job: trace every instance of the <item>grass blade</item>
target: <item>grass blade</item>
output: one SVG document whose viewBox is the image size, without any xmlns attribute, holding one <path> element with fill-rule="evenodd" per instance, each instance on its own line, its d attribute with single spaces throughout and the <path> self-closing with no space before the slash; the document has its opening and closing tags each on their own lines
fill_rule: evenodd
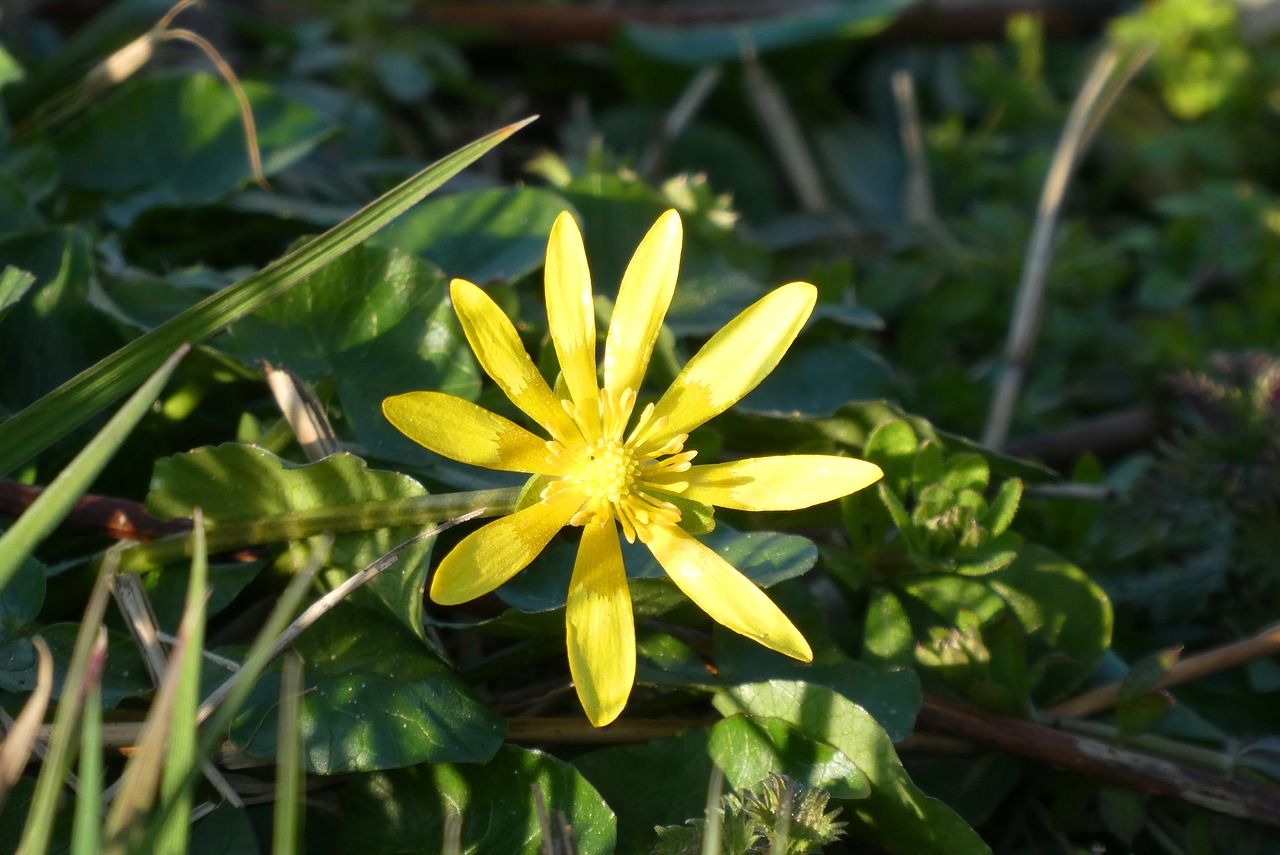
<svg viewBox="0 0 1280 855">
<path fill-rule="evenodd" d="M 196 714 L 200 699 L 200 683 L 207 597 L 207 553 L 205 549 L 203 514 L 196 508 L 193 531 L 195 550 L 192 562 L 184 611 L 178 635 L 185 640 L 177 675 L 178 686 L 173 708 L 169 747 L 164 768 L 160 793 L 162 799 L 173 803 L 174 808 L 164 819 L 154 851 L 159 855 L 181 855 L 187 851 L 195 780 L 191 771 L 201 765 L 203 760 L 197 753 L 197 737 Z"/>
<path fill-rule="evenodd" d="M 235 715 L 244 704 L 257 681 L 273 658 L 275 641 L 288 625 L 291 617 L 303 600 L 320 568 L 327 559 L 333 538 L 327 538 L 328 543 L 317 547 L 307 565 L 295 575 L 278 599 L 262 630 L 247 652 L 243 664 L 229 683 L 229 690 L 222 694 L 217 708 L 212 707 L 199 742 L 198 753 L 200 757 L 211 757 L 223 739 Z M 156 816 L 161 822 L 167 822 L 170 815 L 176 812 L 177 804 L 173 798 L 164 798 L 158 806 Z M 193 782 L 201 770 L 197 767 L 187 772 L 186 778 Z"/>
<path fill-rule="evenodd" d="M 118 550 L 113 547 L 104 556 L 95 585 L 90 596 L 65 679 L 49 740 L 49 746 L 36 785 L 23 834 L 16 855 L 43 855 L 47 851 L 63 782 L 74 756 L 76 730 L 82 708 L 88 666 L 102 626 L 109 595 L 107 580 L 118 567 Z"/>
<path fill-rule="evenodd" d="M 90 659 L 85 681 L 85 699 L 81 727 L 80 772 L 74 816 L 71 849 L 72 855 L 97 855 L 101 846 L 101 804 L 103 788 L 102 701 L 102 676 L 107 654 L 106 631 L 100 628 Z"/>
<path fill-rule="evenodd" d="M 87 489 L 136 424 L 149 410 L 177 365 L 190 348 L 184 345 L 176 350 L 135 393 L 0 538 L 0 590 L 3 590 L 35 548 L 62 520 L 75 502 Z M 11 423 L 0 424 L 0 433 Z M 5 441 L 0 438 L 0 449 Z"/>
<path fill-rule="evenodd" d="M 182 343 L 199 344 L 237 320 L 242 319 L 367 238 L 529 122 L 532 118 L 501 128 L 461 148 L 424 169 L 327 232 L 301 246 L 261 270 L 211 296 L 135 340 L 79 374 L 0 425 L 0 476 L 13 471 L 112 403 L 151 372 Z"/>
<path fill-rule="evenodd" d="M 273 854 L 278 855 L 294 855 L 299 849 L 302 814 L 302 793 L 305 776 L 301 763 L 302 736 L 299 719 L 302 684 L 302 663 L 298 655 L 290 653 L 283 661 L 279 701 L 279 713 L 276 782 L 274 809 Z"/>
</svg>

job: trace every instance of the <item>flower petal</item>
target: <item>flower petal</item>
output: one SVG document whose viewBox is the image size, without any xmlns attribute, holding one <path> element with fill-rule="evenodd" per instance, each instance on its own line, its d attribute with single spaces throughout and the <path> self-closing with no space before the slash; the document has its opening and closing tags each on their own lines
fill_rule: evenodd
<svg viewBox="0 0 1280 855">
<path fill-rule="evenodd" d="M 559 361 L 565 383 L 581 417 L 591 423 L 598 418 L 599 400 L 595 353 L 596 349 L 594 308 L 590 276 L 581 235 L 575 222 L 569 212 L 562 212 L 556 220 L 549 239 L 545 269 L 545 287 L 549 329 Z"/>
<path fill-rule="evenodd" d="M 622 279 L 606 340 L 603 367 L 605 389 L 616 395 L 629 388 L 639 393 L 656 340 L 676 286 L 682 243 L 682 225 L 677 211 L 669 210 L 660 217 L 643 239 L 632 258 Z"/>
<path fill-rule="evenodd" d="M 650 538 L 647 545 L 669 576 L 684 593 L 717 622 L 776 651 L 803 661 L 812 661 L 811 649 L 801 634 L 775 604 L 753 583 L 712 550 L 675 526 L 654 526 L 649 529 Z"/>
<path fill-rule="evenodd" d="M 613 721 L 623 710 L 634 683 L 636 667 L 635 629 L 630 596 L 615 522 L 609 520 L 603 523 L 590 523 L 585 526 L 570 584 L 566 610 L 567 648 L 571 671 L 578 695 L 592 725 L 601 727 Z"/>
<path fill-rule="evenodd" d="M 688 432 L 727 409 L 753 389 L 772 371 L 800 331 L 815 305 L 818 290 L 810 283 L 795 282 L 776 289 L 749 307 L 714 335 L 688 363 L 656 405 L 647 429 L 636 439 L 651 441 Z M 660 436 L 657 432 L 659 420 L 667 419 Z"/>
<path fill-rule="evenodd" d="M 465 334 L 482 367 L 515 405 L 551 435 L 562 442 L 572 441 L 577 433 L 572 421 L 528 355 L 512 322 L 483 290 L 466 280 L 453 279 L 450 288 L 453 303 Z"/>
<path fill-rule="evenodd" d="M 581 505 L 582 495 L 573 491 L 562 491 L 553 498 L 487 524 L 464 538 L 441 562 L 432 580 L 430 595 L 432 600 L 443 605 L 454 605 L 468 601 L 492 591 L 523 569 L 538 555 Z"/>
<path fill-rule="evenodd" d="M 883 477 L 881 469 L 873 463 L 852 458 L 822 455 L 789 455 L 783 456 L 747 459 L 717 464 L 694 466 L 682 473 L 673 473 L 672 478 L 688 482 L 688 488 L 681 494 L 682 498 L 720 507 L 752 511 L 781 511 L 801 509 L 842 497 L 868 486 Z"/>
<path fill-rule="evenodd" d="M 461 462 L 492 469 L 534 474 L 560 474 L 550 457 L 546 441 L 512 422 L 472 403 L 448 394 L 420 390 L 390 397 L 383 401 L 382 410 L 388 421 L 409 438 L 433 452 Z"/>
</svg>

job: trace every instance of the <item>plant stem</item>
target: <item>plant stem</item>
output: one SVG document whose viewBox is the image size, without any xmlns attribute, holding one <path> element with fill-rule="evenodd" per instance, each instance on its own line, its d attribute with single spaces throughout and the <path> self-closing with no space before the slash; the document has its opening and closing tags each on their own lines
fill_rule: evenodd
<svg viewBox="0 0 1280 855">
<path fill-rule="evenodd" d="M 496 516 L 513 512 L 520 488 L 499 489 L 382 500 L 295 511 L 267 517 L 207 524 L 207 542 L 210 553 L 224 552 L 249 546 L 295 540 L 331 532 L 335 534 L 408 526 L 426 526 L 482 508 L 481 516 Z M 121 554 L 121 569 L 127 572 L 145 572 L 190 557 L 192 547 L 191 532 L 182 532 L 132 547 Z"/>
</svg>

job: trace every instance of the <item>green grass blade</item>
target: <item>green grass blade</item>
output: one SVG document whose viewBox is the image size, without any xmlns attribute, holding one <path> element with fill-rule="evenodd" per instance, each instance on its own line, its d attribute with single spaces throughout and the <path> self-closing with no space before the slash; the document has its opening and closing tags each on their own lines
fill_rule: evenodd
<svg viewBox="0 0 1280 855">
<path fill-rule="evenodd" d="M 104 427 L 0 538 L 0 590 L 4 589 L 35 548 L 62 520 L 75 502 L 88 488 L 137 423 L 149 410 L 177 365 L 189 348 L 184 345 L 176 350 L 108 422 Z"/>
<path fill-rule="evenodd" d="M 243 280 L 220 291 L 135 340 L 63 384 L 0 425 L 0 476 L 9 473 L 98 413 L 138 383 L 182 343 L 199 344 L 237 320 L 242 319 L 367 238 L 529 122 L 532 117 L 493 132 L 461 148 L 424 169 L 338 225 Z"/>
<path fill-rule="evenodd" d="M 273 658 L 275 641 L 285 629 L 310 588 L 315 577 L 327 557 L 333 538 L 328 538 L 328 545 L 316 549 L 306 567 L 295 575 L 278 599 L 261 632 L 250 647 L 240 668 L 232 679 L 230 691 L 205 721 L 197 755 L 203 757 L 212 756 L 225 736 L 235 715 L 244 704 L 257 681 Z M 174 799 L 164 798 L 157 808 L 156 817 L 164 823 L 176 810 L 177 805 Z M 193 784 L 201 770 L 193 769 L 186 775 Z"/>
<path fill-rule="evenodd" d="M 79 778 L 73 824 L 71 855 L 97 855 L 101 848 L 101 806 L 103 787 L 102 704 L 102 673 L 106 662 L 107 646 L 105 631 L 100 630 L 91 655 L 85 682 L 85 699 L 81 725 L 81 736 Z"/>
<path fill-rule="evenodd" d="M 157 855 L 181 855 L 187 851 L 195 780 L 191 771 L 203 764 L 203 758 L 198 754 L 196 716 L 200 701 L 200 682 L 204 639 L 208 565 L 204 537 L 203 516 L 197 508 L 193 518 L 194 550 L 184 611 L 178 635 L 186 640 L 177 676 L 178 686 L 173 708 L 169 743 L 161 783 L 160 799 L 174 802 L 173 811 L 167 814 L 160 829 L 154 850 Z"/>
<path fill-rule="evenodd" d="M 305 776 L 301 763 L 302 736 L 299 719 L 302 684 L 302 662 L 296 654 L 289 653 L 283 661 L 279 706 L 278 743 L 274 810 L 273 855 L 294 855 L 298 850 L 301 829 L 302 809 L 302 793 Z"/>
<path fill-rule="evenodd" d="M 109 598 L 108 578 L 115 572 L 118 565 L 118 551 L 114 548 L 108 550 L 102 562 L 98 577 L 88 601 L 55 714 L 47 752 L 37 781 L 22 838 L 16 855 L 43 855 L 47 851 L 64 778 L 74 758 L 78 723 L 81 711 L 88 665 L 99 635 Z"/>
</svg>

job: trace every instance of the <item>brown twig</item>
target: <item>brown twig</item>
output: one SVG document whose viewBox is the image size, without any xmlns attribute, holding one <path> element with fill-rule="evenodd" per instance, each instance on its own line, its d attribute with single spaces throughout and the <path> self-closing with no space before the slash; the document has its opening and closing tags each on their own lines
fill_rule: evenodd
<svg viewBox="0 0 1280 855">
<path fill-rule="evenodd" d="M 1065 733 L 1043 725 L 1012 718 L 927 694 L 916 724 L 932 731 L 965 739 L 972 742 L 1139 791 L 1173 799 L 1272 828 L 1280 828 L 1280 792 L 1233 780 L 1089 738 Z"/>
<path fill-rule="evenodd" d="M 1280 653 L 1280 623 L 1263 631 L 1251 638 L 1225 645 L 1182 659 L 1151 685 L 1152 690 L 1167 688 L 1239 666 Z M 1068 717 L 1084 717 L 1115 706 L 1119 697 L 1121 682 L 1115 682 L 1096 688 L 1049 708 L 1045 712 L 1050 715 Z"/>
<path fill-rule="evenodd" d="M 162 521 L 149 514 L 143 504 L 126 499 L 90 494 L 86 494 L 77 501 L 60 525 L 63 528 L 124 540 L 149 541 L 159 537 L 189 531 L 192 523 L 187 519 Z M 27 509 L 44 490 L 42 486 L 31 486 L 7 479 L 0 479 L 0 516 L 17 517 Z"/>
<path fill-rule="evenodd" d="M 1105 414 L 1058 429 L 1035 435 L 1012 440 L 1006 444 L 1004 451 L 1012 456 L 1035 458 L 1049 465 L 1070 467 L 1082 454 L 1090 453 L 1103 458 L 1115 456 L 1148 446 L 1166 428 L 1166 420 L 1158 409 L 1148 406 L 1138 406 Z"/>
</svg>

